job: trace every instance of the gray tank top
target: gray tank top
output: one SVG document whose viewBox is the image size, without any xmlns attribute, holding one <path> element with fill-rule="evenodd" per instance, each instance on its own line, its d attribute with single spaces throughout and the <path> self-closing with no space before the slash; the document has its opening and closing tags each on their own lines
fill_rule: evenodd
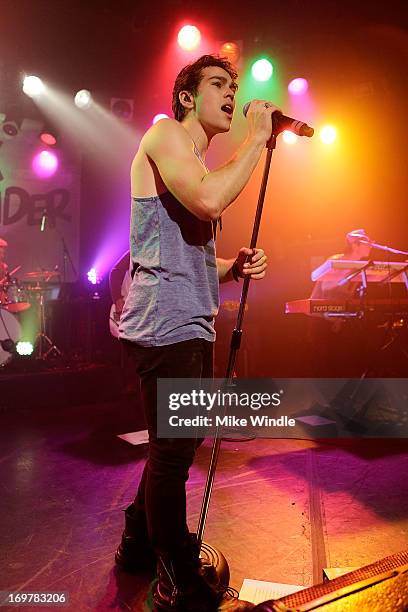
<svg viewBox="0 0 408 612">
<path fill-rule="evenodd" d="M 196 338 L 202 338 L 209 341 L 215 341 L 214 319 L 218 311 L 219 291 L 213 223 L 200 220 L 190 212 L 168 191 L 158 196 L 143 198 L 132 198 L 131 211 L 130 248 L 132 282 L 125 303 L 120 323 L 119 336 L 143 346 L 161 346 Z"/>
</svg>

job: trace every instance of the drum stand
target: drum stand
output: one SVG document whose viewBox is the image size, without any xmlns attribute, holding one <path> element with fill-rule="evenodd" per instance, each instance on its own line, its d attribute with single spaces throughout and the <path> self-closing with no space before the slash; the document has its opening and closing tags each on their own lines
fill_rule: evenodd
<svg viewBox="0 0 408 612">
<path fill-rule="evenodd" d="M 56 346 L 52 340 L 46 333 L 46 324 L 45 307 L 44 294 L 41 290 L 39 300 L 39 311 L 40 327 L 40 331 L 37 335 L 35 343 L 38 347 L 37 359 L 45 360 L 53 353 L 59 356 L 63 356 L 61 350 Z"/>
</svg>

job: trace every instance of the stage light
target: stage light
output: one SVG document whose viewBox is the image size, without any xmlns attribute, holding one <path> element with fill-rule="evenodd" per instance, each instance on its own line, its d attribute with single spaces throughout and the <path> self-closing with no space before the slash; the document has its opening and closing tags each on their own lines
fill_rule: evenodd
<svg viewBox="0 0 408 612">
<path fill-rule="evenodd" d="M 55 136 L 47 132 L 43 132 L 45 133 L 41 133 L 40 138 L 41 141 L 45 144 L 49 146 L 54 146 L 56 143 L 57 142 Z"/>
<path fill-rule="evenodd" d="M 91 284 L 95 285 L 97 284 L 99 279 L 98 278 L 97 272 L 95 268 L 92 268 L 88 271 L 87 276 L 88 280 Z"/>
<path fill-rule="evenodd" d="M 74 100 L 76 106 L 81 109 L 87 109 L 91 106 L 93 101 L 92 98 L 90 91 L 85 89 L 82 89 L 76 93 Z"/>
<path fill-rule="evenodd" d="M 57 156 L 53 153 L 44 149 L 33 158 L 32 167 L 36 175 L 42 178 L 48 178 L 54 175 L 57 170 L 58 166 L 58 160 Z"/>
<path fill-rule="evenodd" d="M 337 135 L 337 131 L 335 127 L 329 125 L 325 125 L 320 131 L 320 137 L 321 139 L 324 144 L 332 144 L 336 139 Z"/>
<path fill-rule="evenodd" d="M 16 350 L 19 355 L 22 356 L 29 356 L 33 353 L 34 349 L 34 347 L 32 343 L 28 341 L 19 341 L 16 346 Z"/>
<path fill-rule="evenodd" d="M 263 82 L 268 81 L 271 77 L 273 73 L 273 67 L 270 61 L 264 58 L 259 60 L 258 60 L 253 64 L 251 69 L 252 75 L 255 80 Z"/>
<path fill-rule="evenodd" d="M 158 113 L 160 114 L 156 114 L 153 119 L 152 122 L 153 126 L 155 124 L 162 119 L 169 118 L 169 116 L 168 115 L 163 113 Z"/>
<path fill-rule="evenodd" d="M 306 93 L 308 89 L 308 82 L 306 79 L 302 78 L 295 78 L 289 83 L 288 88 L 289 93 L 293 94 L 294 95 L 302 95 Z"/>
<path fill-rule="evenodd" d="M 134 113 L 134 99 L 116 98 L 111 98 L 110 103 L 111 113 L 121 120 L 129 122 L 132 121 Z"/>
<path fill-rule="evenodd" d="M 11 138 L 15 137 L 18 133 L 18 129 L 17 124 L 13 121 L 8 121 L 4 123 L 3 124 L 2 128 L 4 133 L 7 137 Z"/>
<path fill-rule="evenodd" d="M 23 92 L 28 96 L 32 98 L 36 97 L 44 93 L 45 89 L 45 85 L 39 77 L 33 75 L 29 75 L 24 78 L 23 83 Z"/>
<path fill-rule="evenodd" d="M 282 137 L 285 143 L 288 144 L 294 144 L 296 143 L 298 138 L 297 135 L 290 131 L 286 130 L 285 130 L 282 135 Z"/>
<path fill-rule="evenodd" d="M 196 26 L 190 25 L 184 25 L 180 30 L 177 37 L 178 43 L 180 47 L 184 50 L 189 51 L 196 49 L 200 43 L 201 38 L 201 34 L 199 30 Z"/>
<path fill-rule="evenodd" d="M 230 42 L 224 42 L 220 47 L 219 55 L 222 57 L 226 57 L 233 64 L 237 64 L 241 56 L 241 49 L 242 43 L 241 46 L 238 42 L 232 41 Z"/>
</svg>

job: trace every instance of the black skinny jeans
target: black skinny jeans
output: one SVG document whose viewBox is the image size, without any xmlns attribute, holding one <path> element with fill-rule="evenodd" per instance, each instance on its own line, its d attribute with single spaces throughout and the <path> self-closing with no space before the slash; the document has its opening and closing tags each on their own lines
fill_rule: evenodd
<svg viewBox="0 0 408 612">
<path fill-rule="evenodd" d="M 186 522 L 186 494 L 185 485 L 189 475 L 189 469 L 193 462 L 196 450 L 204 439 L 167 439 L 157 437 L 157 378 L 213 378 L 213 343 L 199 338 L 161 347 L 143 347 L 128 341 L 124 342 L 140 379 L 142 400 L 149 434 L 149 449 L 148 456 L 134 502 L 134 516 L 140 527 L 141 540 L 148 538 L 157 555 L 167 555 L 176 559 L 183 555 L 188 543 L 188 530 Z"/>
</svg>

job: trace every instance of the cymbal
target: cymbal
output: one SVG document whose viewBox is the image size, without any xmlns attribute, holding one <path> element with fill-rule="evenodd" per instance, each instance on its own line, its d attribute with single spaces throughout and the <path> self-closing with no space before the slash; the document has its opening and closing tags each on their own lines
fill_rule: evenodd
<svg viewBox="0 0 408 612">
<path fill-rule="evenodd" d="M 12 303 L 0 304 L 0 307 L 14 314 L 14 313 L 18 313 L 26 310 L 32 306 L 29 302 L 15 302 L 17 303 Z"/>
<path fill-rule="evenodd" d="M 27 272 L 24 276 L 29 279 L 33 279 L 46 281 L 52 278 L 58 277 L 61 274 L 57 271 L 52 271 L 40 270 L 42 271 L 37 271 Z"/>
<path fill-rule="evenodd" d="M 39 286 L 38 281 L 36 285 L 30 285 L 26 284 L 25 286 L 25 290 L 29 292 L 40 293 L 45 293 L 49 291 L 50 291 L 50 286 L 45 283 L 40 284 Z M 54 285 L 51 286 L 54 287 Z"/>
</svg>

